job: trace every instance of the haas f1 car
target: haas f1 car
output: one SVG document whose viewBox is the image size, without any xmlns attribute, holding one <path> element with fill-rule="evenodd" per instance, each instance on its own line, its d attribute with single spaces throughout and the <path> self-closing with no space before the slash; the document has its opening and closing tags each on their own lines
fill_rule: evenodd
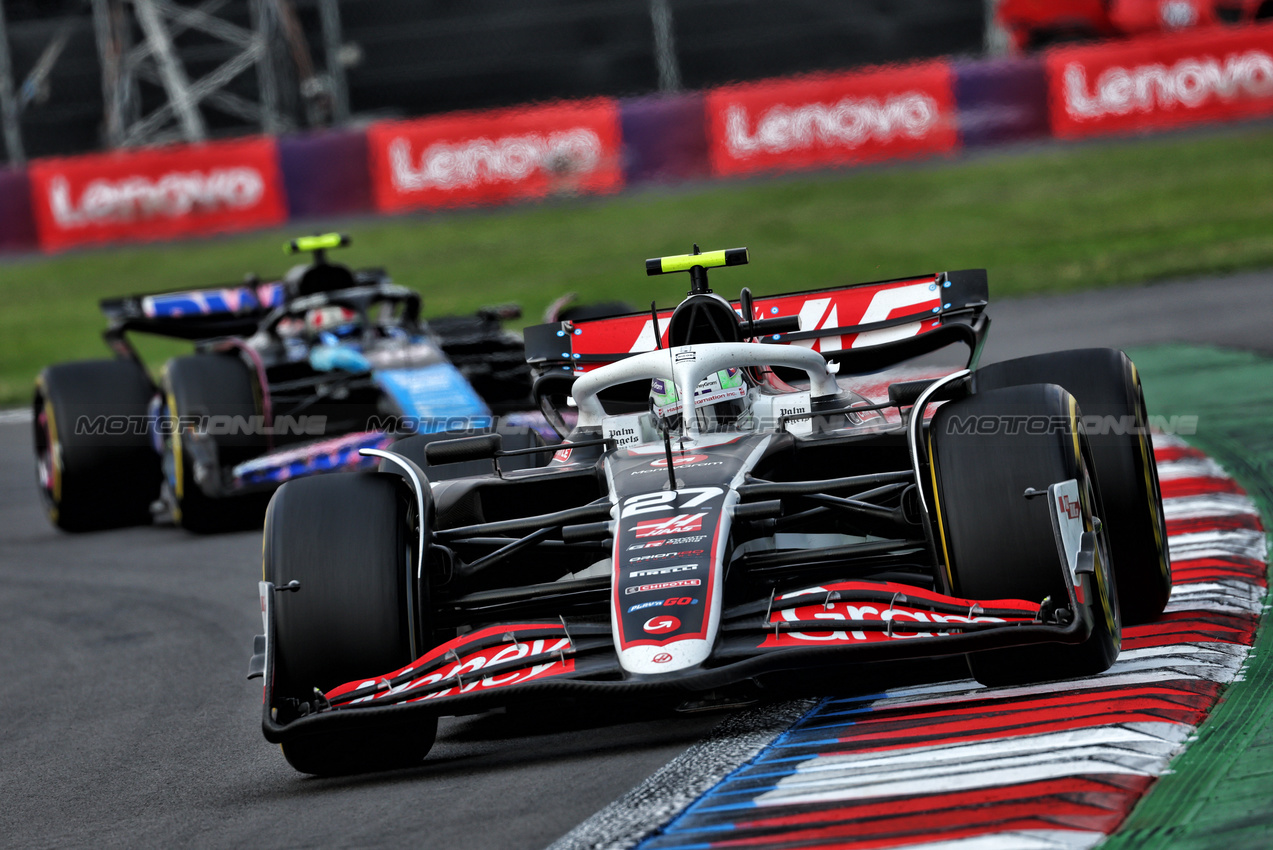
<svg viewBox="0 0 1273 850">
<path fill-rule="evenodd" d="M 1161 501 L 1137 370 L 1120 350 L 1090 349 L 1039 355 L 976 369 L 988 325 L 986 272 L 958 271 L 795 294 L 728 301 L 709 289 L 707 269 L 747 263 L 746 249 L 691 254 L 647 261 L 648 273 L 689 272 L 692 291 L 674 310 L 535 326 L 527 330 L 527 355 L 539 374 L 533 390 L 552 420 L 569 397 L 578 419 L 561 444 L 545 449 L 505 449 L 498 434 L 446 440 L 416 436 L 363 454 L 380 459 L 380 470 L 292 481 L 276 491 L 265 521 L 261 591 L 264 634 L 257 637 L 249 675 L 264 678 L 264 733 L 301 772 L 330 775 L 418 763 L 434 741 L 437 718 L 550 697 L 715 700 L 781 672 L 819 667 L 861 677 L 864 662 L 964 655 L 976 679 L 990 686 L 1092 675 L 1109 668 L 1119 652 L 1122 624 L 1154 619 L 1165 607 L 1171 586 Z M 966 367 L 938 374 L 914 361 L 950 345 L 967 347 Z M 505 464 L 538 451 L 552 455 L 542 466 L 511 470 Z M 450 466 L 485 462 L 487 473 L 454 478 Z"/>
<path fill-rule="evenodd" d="M 194 531 L 213 531 L 259 523 L 270 494 L 285 479 L 366 465 L 359 448 L 388 446 L 390 430 L 429 431 L 488 427 L 494 415 L 531 408 L 531 377 L 520 336 L 502 329 L 501 321 L 519 315 L 515 307 L 489 308 L 473 316 L 420 320 L 421 298 L 416 292 L 394 284 L 382 269 L 354 270 L 326 259 L 325 250 L 349 244 L 346 236 L 331 234 L 292 241 L 290 252 L 313 251 L 313 262 L 294 266 L 282 280 L 104 300 L 101 307 L 111 322 L 104 335 L 116 358 L 50 365 L 37 379 L 34 404 L 38 485 L 51 520 L 66 531 L 149 523 L 155 511 Z M 169 359 L 156 386 L 128 334 L 150 334 L 193 342 L 194 354 Z M 510 437 L 535 446 L 543 442 L 525 426 Z"/>
</svg>

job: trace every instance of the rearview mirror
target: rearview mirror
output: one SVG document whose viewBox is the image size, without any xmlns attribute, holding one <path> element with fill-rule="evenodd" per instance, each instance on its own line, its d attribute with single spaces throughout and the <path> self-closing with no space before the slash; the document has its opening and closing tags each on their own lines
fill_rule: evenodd
<svg viewBox="0 0 1273 850">
<path fill-rule="evenodd" d="M 425 458 L 430 465 L 437 465 L 477 460 L 493 459 L 502 451 L 502 436 L 498 432 L 476 436 L 432 442 L 425 447 Z"/>
</svg>

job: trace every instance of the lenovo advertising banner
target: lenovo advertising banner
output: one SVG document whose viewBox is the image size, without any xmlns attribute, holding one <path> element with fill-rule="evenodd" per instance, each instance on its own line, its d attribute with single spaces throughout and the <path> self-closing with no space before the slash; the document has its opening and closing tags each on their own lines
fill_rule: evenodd
<svg viewBox="0 0 1273 850">
<path fill-rule="evenodd" d="M 758 171 L 823 167 L 948 152 L 959 146 L 952 68 L 944 60 L 918 64 L 845 73 L 741 84 L 714 89 L 706 93 L 709 151 L 713 173 L 724 176 Z"/>
<path fill-rule="evenodd" d="M 1045 56 L 1053 134 L 1063 138 L 1154 129 L 1201 122 L 1229 120 L 1273 114 L 1273 23 L 1229 28 L 1225 27 L 1140 38 L 1134 41 L 1054 48 Z"/>
<path fill-rule="evenodd" d="M 40 247 L 48 252 L 84 244 L 165 239 L 272 226 L 286 222 L 287 211 L 274 139 L 252 139 L 33 161 L 29 167 L 33 211 Z"/>
<path fill-rule="evenodd" d="M 392 212 L 414 208 L 488 204 L 562 194 L 610 192 L 623 187 L 619 103 L 608 98 L 483 112 L 450 114 L 410 121 L 380 122 L 367 128 L 374 203 L 379 211 Z"/>
</svg>

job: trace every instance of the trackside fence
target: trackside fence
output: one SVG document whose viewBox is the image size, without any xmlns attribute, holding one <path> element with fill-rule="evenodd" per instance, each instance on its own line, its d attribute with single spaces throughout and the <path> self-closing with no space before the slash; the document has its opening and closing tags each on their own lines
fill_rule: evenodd
<svg viewBox="0 0 1273 850">
<path fill-rule="evenodd" d="M 339 216 L 511 203 L 563 195 L 615 193 L 631 185 L 841 167 L 898 159 L 953 155 L 964 149 L 1048 137 L 1065 140 L 1166 130 L 1194 124 L 1234 121 L 1273 115 L 1273 23 L 1055 48 L 1032 58 L 978 61 L 940 60 L 751 82 L 674 95 L 558 102 L 372 123 L 363 129 L 251 138 L 32 161 L 25 169 L 0 168 L 0 252 L 57 251 L 80 246 L 181 238 Z"/>
</svg>

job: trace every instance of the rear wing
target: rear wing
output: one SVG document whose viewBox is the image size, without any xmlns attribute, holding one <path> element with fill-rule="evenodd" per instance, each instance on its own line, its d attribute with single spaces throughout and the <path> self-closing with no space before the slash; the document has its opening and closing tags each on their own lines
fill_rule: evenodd
<svg viewBox="0 0 1273 850">
<path fill-rule="evenodd" d="M 976 362 L 990 320 L 983 313 L 988 303 L 988 283 L 985 269 L 940 272 L 928 275 L 780 295 L 752 298 L 753 319 L 798 316 L 800 331 L 765 336 L 760 343 L 801 345 L 840 363 L 840 374 L 870 373 L 959 341 L 970 346 L 969 364 Z M 654 315 L 644 312 L 587 320 L 548 323 L 525 329 L 527 359 L 538 372 L 569 371 L 577 374 L 656 348 Z M 658 311 L 659 346 L 666 346 L 671 309 Z M 730 303 L 742 315 L 738 300 Z"/>
<path fill-rule="evenodd" d="M 117 335 L 125 331 L 135 331 L 195 341 L 230 336 L 246 336 L 255 332 L 261 320 L 273 310 L 285 305 L 290 297 L 287 285 L 282 281 L 270 281 L 102 299 L 99 306 L 111 324 L 108 334 Z M 377 284 L 389 280 L 383 269 L 369 269 L 355 272 L 356 285 Z"/>
</svg>

